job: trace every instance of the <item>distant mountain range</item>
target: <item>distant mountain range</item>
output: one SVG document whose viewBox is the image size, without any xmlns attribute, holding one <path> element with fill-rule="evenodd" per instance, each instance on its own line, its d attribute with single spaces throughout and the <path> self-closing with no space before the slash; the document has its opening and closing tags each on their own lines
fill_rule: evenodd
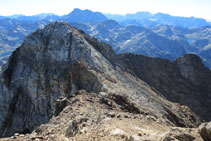
<svg viewBox="0 0 211 141">
<path fill-rule="evenodd" d="M 122 25 L 134 25 L 148 27 L 163 24 L 163 25 L 167 25 L 178 26 L 187 28 L 196 27 L 210 26 L 211 24 L 211 23 L 204 19 L 200 18 L 190 17 L 172 16 L 168 14 L 160 13 L 153 14 L 149 12 L 138 12 L 134 14 L 119 15 L 117 14 L 105 14 L 98 12 L 94 12 L 90 10 L 83 10 L 76 8 L 72 11 L 72 12 L 66 15 L 60 16 L 57 15 L 52 13 L 43 13 L 31 16 L 26 16 L 21 14 L 17 14 L 10 16 L 0 16 L 0 19 L 8 18 L 10 19 L 14 19 L 20 21 L 37 22 L 35 21 L 44 20 L 53 21 L 58 20 L 62 20 L 70 22 L 94 23 L 105 21 L 109 19 L 114 20 L 118 22 Z"/>
<path fill-rule="evenodd" d="M 111 14 L 104 14 L 108 17 L 106 18 L 112 19 L 117 21 L 122 25 L 134 25 L 147 27 L 154 26 L 162 24 L 167 25 L 177 26 L 189 28 L 192 27 L 201 27 L 209 25 L 211 25 L 211 23 L 207 22 L 205 19 L 192 17 L 188 17 L 172 16 L 168 14 L 161 13 L 153 14 L 149 12 L 138 12 L 134 14 L 119 15 Z"/>
<path fill-rule="evenodd" d="M 51 13 L 34 15 L 34 16 L 15 15 L 11 16 L 0 16 L 0 64 L 6 61 L 11 52 L 23 42 L 24 37 L 38 28 L 43 28 L 47 24 L 53 21 L 67 21 L 73 26 L 74 26 L 109 44 L 113 47 L 116 53 L 120 53 L 129 52 L 153 57 L 166 58 L 172 60 L 187 53 L 194 53 L 199 55 L 207 66 L 211 68 L 211 24 L 204 19 L 194 18 L 177 17 L 162 13 L 152 14 L 148 12 L 139 12 L 135 14 L 128 14 L 124 16 L 120 15 L 104 14 L 87 10 L 74 9 L 71 13 L 63 16 L 58 16 Z"/>
</svg>

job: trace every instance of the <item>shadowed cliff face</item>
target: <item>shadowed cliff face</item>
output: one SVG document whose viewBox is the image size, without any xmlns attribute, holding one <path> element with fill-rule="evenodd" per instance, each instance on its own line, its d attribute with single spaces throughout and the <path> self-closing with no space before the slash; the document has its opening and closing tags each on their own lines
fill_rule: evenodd
<svg viewBox="0 0 211 141">
<path fill-rule="evenodd" d="M 157 84 L 156 81 L 161 79 L 155 78 L 155 83 L 149 83 L 145 77 L 154 80 L 153 73 L 149 73 L 146 68 L 142 67 L 136 62 L 145 57 L 131 55 L 135 58 L 131 60 L 131 65 L 136 65 L 133 70 L 126 60 L 132 58 L 122 57 L 115 54 L 109 45 L 100 42 L 96 39 L 91 37 L 83 32 L 76 29 L 63 22 L 54 22 L 44 27 L 44 29 L 40 29 L 26 37 L 23 44 L 10 56 L 8 63 L 3 66 L 0 81 L 0 136 L 10 136 L 17 132 L 22 133 L 32 132 L 37 127 L 41 124 L 46 123 L 55 115 L 58 115 L 59 111 L 64 108 L 65 104 L 58 104 L 58 99 L 66 98 L 71 99 L 77 91 L 82 89 L 88 92 L 92 92 L 102 98 L 111 98 L 119 105 L 124 105 L 122 110 L 133 113 L 153 115 L 154 117 L 161 118 L 167 123 L 173 126 L 190 127 L 195 126 L 198 121 L 197 116 L 190 111 L 187 107 L 178 105 L 171 102 L 162 97 L 160 93 L 153 89 L 147 84 L 141 80 L 142 79 L 151 85 Z M 147 68 L 154 67 L 151 72 L 159 71 L 160 67 L 165 67 L 164 63 L 158 64 L 155 63 L 151 65 L 144 61 L 148 65 Z M 143 79 L 140 74 L 140 79 L 138 78 L 140 70 L 148 72 Z M 177 69 L 178 74 L 180 74 L 180 68 L 166 60 L 168 64 Z M 156 62 L 160 59 L 152 59 L 152 62 Z M 195 86 L 188 83 L 189 88 Z M 175 96 L 172 99 L 169 93 L 170 100 L 174 100 Z M 178 75 L 172 71 L 172 75 Z M 177 96 L 181 94 L 176 91 Z M 57 105 L 64 105 L 58 108 Z M 161 69 L 160 71 L 166 71 L 165 69 Z M 200 100 L 196 102 L 201 104 Z M 168 94 L 162 93 L 166 96 Z"/>
<path fill-rule="evenodd" d="M 187 105 L 193 111 L 203 119 L 206 120 L 211 120 L 211 108 L 210 110 L 211 104 L 211 71 L 203 65 L 201 59 L 197 56 L 192 54 L 188 54 L 181 57 L 172 62 L 168 60 L 155 58 L 145 57 L 141 55 L 126 54 L 122 54 L 120 58 L 124 61 L 128 68 L 134 73 L 141 79 L 157 90 L 165 97 L 169 100 L 178 103 L 182 105 Z"/>
</svg>

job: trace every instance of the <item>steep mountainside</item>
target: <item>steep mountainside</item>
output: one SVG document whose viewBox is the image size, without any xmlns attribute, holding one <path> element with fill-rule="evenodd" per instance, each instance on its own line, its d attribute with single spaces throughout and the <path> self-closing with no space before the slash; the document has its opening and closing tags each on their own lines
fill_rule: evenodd
<svg viewBox="0 0 211 141">
<path fill-rule="evenodd" d="M 211 71 L 203 65 L 201 60 L 198 56 L 191 54 L 185 55 L 177 59 L 173 63 L 168 60 L 160 59 L 156 59 L 142 56 L 142 55 L 127 54 L 123 54 L 119 56 L 121 56 L 122 60 L 126 63 L 128 68 L 133 72 L 142 80 L 146 82 L 151 86 L 157 90 L 165 97 L 169 100 L 180 104 L 185 105 L 191 108 L 191 110 L 198 114 L 202 119 L 210 121 L 211 113 L 210 105 L 211 101 L 211 85 L 210 81 L 211 77 Z"/>
<path fill-rule="evenodd" d="M 70 101 L 75 99 L 78 94 L 87 94 L 91 93 L 96 96 L 96 101 L 101 100 L 100 106 L 102 106 L 102 113 L 111 108 L 105 108 L 108 106 L 113 107 L 115 111 L 122 110 L 123 114 L 130 113 L 138 117 L 149 115 L 153 119 L 154 124 L 158 118 L 162 121 L 159 125 L 163 124 L 166 128 L 170 126 L 193 127 L 197 125 L 203 116 L 199 119 L 197 113 L 194 114 L 187 106 L 180 106 L 165 99 L 162 94 L 140 79 L 136 75 L 125 60 L 128 58 L 116 55 L 110 46 L 91 37 L 83 32 L 72 27 L 66 23 L 62 22 L 54 22 L 44 27 L 44 29 L 39 29 L 26 37 L 22 45 L 13 52 L 9 59 L 8 63 L 3 66 L 0 79 L 0 137 L 10 136 L 17 132 L 22 133 L 30 133 L 42 124 L 47 123 L 51 119 L 55 121 L 51 127 L 56 124 L 56 118 L 65 107 L 71 103 Z M 68 132 L 66 137 L 73 134 L 72 130 L 77 131 L 76 125 L 87 121 L 88 120 L 71 121 L 71 125 L 66 131 Z M 72 116 L 67 113 L 75 108 L 73 104 L 64 114 L 67 116 Z M 97 123 L 101 122 L 100 117 L 96 116 Z M 182 70 L 184 63 L 179 63 Z M 202 101 L 196 99 L 198 103 L 202 104 Z M 140 70 L 146 70 L 143 68 L 136 68 Z M 97 105 L 89 105 L 92 107 L 97 107 Z M 114 131 L 114 134 L 119 133 L 119 131 Z M 183 76 L 188 78 L 184 72 Z M 191 63 L 186 66 L 191 67 Z M 174 95 L 169 92 L 169 96 Z M 82 103 L 78 103 L 80 108 Z M 206 70 L 208 74 L 211 71 Z M 207 96 L 207 100 L 211 99 Z M 203 73 L 203 70 L 198 70 Z M 45 133 L 40 130 L 40 133 Z M 86 92 L 79 92 L 83 90 Z M 68 118 L 60 117 L 66 119 Z"/>
</svg>

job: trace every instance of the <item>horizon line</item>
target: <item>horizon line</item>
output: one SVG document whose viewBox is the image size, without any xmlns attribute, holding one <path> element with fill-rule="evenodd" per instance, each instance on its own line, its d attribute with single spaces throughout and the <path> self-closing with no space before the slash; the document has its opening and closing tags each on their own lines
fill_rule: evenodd
<svg viewBox="0 0 211 141">
<path fill-rule="evenodd" d="M 41 14 L 53 14 L 57 16 L 62 16 L 67 15 L 74 11 L 75 9 L 79 9 L 83 11 L 85 10 L 89 10 L 89 11 L 102 13 L 105 17 L 106 15 L 107 14 L 116 15 L 125 16 L 129 14 L 136 14 L 142 12 L 147 12 L 154 15 L 159 13 L 168 15 L 176 17 L 192 18 L 197 18 L 206 20 L 207 22 L 211 22 L 211 19 L 203 18 L 204 17 L 189 16 L 173 15 L 173 14 L 161 12 L 157 12 L 143 11 L 139 11 L 128 13 L 123 14 L 121 13 L 113 13 L 105 12 L 97 11 L 89 9 L 73 8 L 74 9 L 70 12 L 65 14 L 60 14 L 52 12 L 42 12 L 34 14 L 29 14 L 17 13 L 6 15 L 0 15 L 1 16 L 6 17 L 19 15 L 26 16 L 35 16 Z"/>
</svg>

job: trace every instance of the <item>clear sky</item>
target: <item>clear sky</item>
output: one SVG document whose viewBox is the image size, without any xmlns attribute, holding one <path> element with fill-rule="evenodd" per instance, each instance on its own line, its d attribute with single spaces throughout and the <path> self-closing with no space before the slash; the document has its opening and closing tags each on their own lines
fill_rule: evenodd
<svg viewBox="0 0 211 141">
<path fill-rule="evenodd" d="M 160 12 L 169 14 L 177 16 L 189 16 L 200 17 L 211 20 L 211 0 L 0 0 L 0 15 L 8 15 L 17 14 L 32 15 L 40 13 L 54 13 L 60 15 L 69 14 L 74 8 L 87 9 L 107 13 L 119 14 L 134 13 L 140 11 L 148 11 L 154 13 Z"/>
</svg>

